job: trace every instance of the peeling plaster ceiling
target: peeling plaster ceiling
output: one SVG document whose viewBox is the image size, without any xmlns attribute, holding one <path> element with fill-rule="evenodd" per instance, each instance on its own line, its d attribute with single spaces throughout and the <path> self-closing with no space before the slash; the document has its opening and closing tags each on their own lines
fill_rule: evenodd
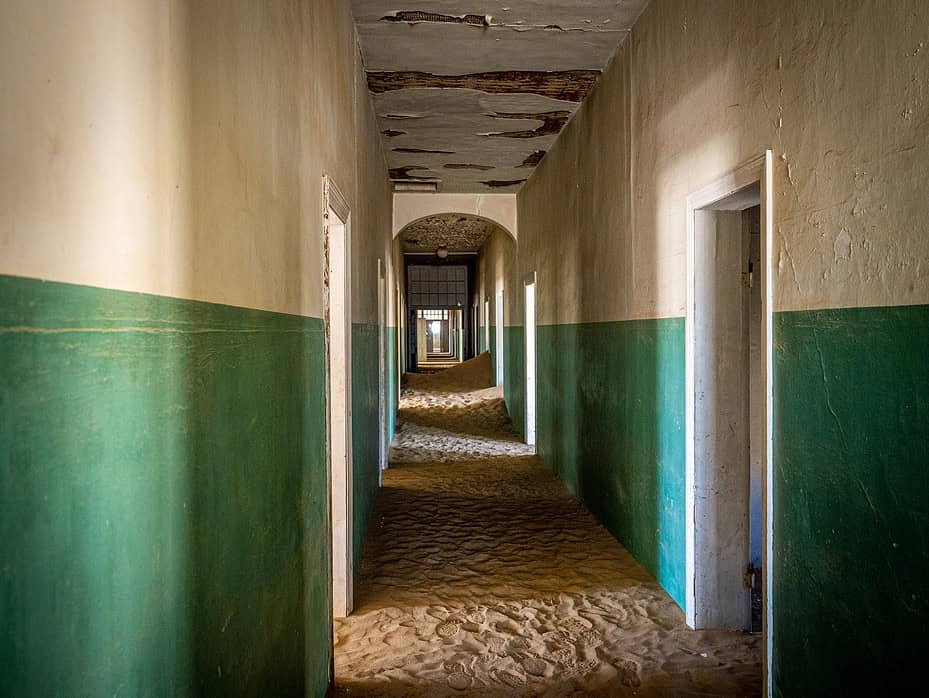
<svg viewBox="0 0 929 698">
<path fill-rule="evenodd" d="M 515 192 L 533 171 L 597 79 L 618 45 L 623 41 L 648 0 L 515 0 L 511 2 L 481 2 L 470 6 L 448 1 L 352 0 L 370 89 L 372 93 L 393 179 L 409 181 L 438 181 L 441 192 Z"/>
<path fill-rule="evenodd" d="M 410 223 L 398 234 L 405 252 L 434 252 L 440 247 L 445 247 L 451 252 L 474 252 L 479 250 L 490 235 L 499 228 L 496 224 L 479 217 L 465 214 L 450 213 L 430 216 Z"/>
</svg>

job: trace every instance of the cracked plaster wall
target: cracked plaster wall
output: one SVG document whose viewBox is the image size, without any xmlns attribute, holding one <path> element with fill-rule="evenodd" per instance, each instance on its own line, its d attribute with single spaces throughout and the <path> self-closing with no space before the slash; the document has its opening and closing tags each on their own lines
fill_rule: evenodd
<svg viewBox="0 0 929 698">
<path fill-rule="evenodd" d="M 4 5 L 0 35 L 1 101 L 16 108 L 4 111 L 0 133 L 0 273 L 136 291 L 319 317 L 323 315 L 322 270 L 321 177 L 331 175 L 353 208 L 356 321 L 373 322 L 376 314 L 376 258 L 389 254 L 391 198 L 381 140 L 362 69 L 350 8 L 336 1 L 262 4 L 172 1 L 149 7 L 124 2 L 113 8 L 52 3 L 51 8 L 17 0 Z"/>
<path fill-rule="evenodd" d="M 539 308 L 541 323 L 619 320 L 683 315 L 685 299 L 685 197 L 771 147 L 774 152 L 774 274 L 776 310 L 929 303 L 929 198 L 925 194 L 929 158 L 929 6 L 922 2 L 706 3 L 680 1 L 651 3 L 586 102 L 519 194 L 521 270 L 537 269 L 540 277 Z"/>
<path fill-rule="evenodd" d="M 929 375 L 926 362 L 929 303 L 929 5 L 915 0 L 891 2 L 760 2 L 652 1 L 599 83 L 518 196 L 520 274 L 537 270 L 540 332 L 551 337 L 539 359 L 540 452 L 559 472 L 578 473 L 581 496 L 610 528 L 610 507 L 626 493 L 634 493 L 613 522 L 649 499 L 648 482 L 661 483 L 663 523 L 655 515 L 617 529 L 621 539 L 660 580 L 684 566 L 684 341 L 686 197 L 770 148 L 774 151 L 774 283 L 773 582 L 773 696 L 918 693 L 926 682 L 919 670 L 927 650 L 925 580 L 929 571 L 927 451 L 929 447 Z M 614 433 L 643 451 L 587 448 L 587 444 L 610 443 Z M 649 566 L 647 545 L 657 540 L 666 545 L 657 565 Z M 641 332 L 633 350 L 609 335 Z M 683 581 L 665 587 L 683 601 Z M 615 406 L 628 406 L 635 418 L 625 422 Z M 633 472 L 645 473 L 645 480 L 627 484 Z M 607 348 L 626 347 L 609 359 Z"/>
</svg>

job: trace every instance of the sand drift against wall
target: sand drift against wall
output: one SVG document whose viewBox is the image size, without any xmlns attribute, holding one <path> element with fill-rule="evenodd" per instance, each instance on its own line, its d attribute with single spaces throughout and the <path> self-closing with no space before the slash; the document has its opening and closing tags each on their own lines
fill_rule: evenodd
<svg viewBox="0 0 929 698">
<path fill-rule="evenodd" d="M 376 505 L 360 571 L 354 615 L 336 623 L 335 671 L 340 695 L 391 696 L 755 695 L 761 692 L 760 638 L 734 632 L 696 632 L 686 629 L 682 612 L 657 584 L 520 441 L 511 425 L 499 388 L 490 388 L 489 358 L 481 357 L 450 372 L 411 380 L 401 399 L 400 426 Z"/>
</svg>

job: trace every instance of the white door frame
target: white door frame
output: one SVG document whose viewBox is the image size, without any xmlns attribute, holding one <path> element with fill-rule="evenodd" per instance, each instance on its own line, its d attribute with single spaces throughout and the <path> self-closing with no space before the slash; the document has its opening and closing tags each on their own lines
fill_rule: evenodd
<svg viewBox="0 0 929 698">
<path fill-rule="evenodd" d="M 763 577 L 763 667 L 765 696 L 772 695 L 771 653 L 772 649 L 773 530 L 772 375 L 772 328 L 773 294 L 772 256 L 773 246 L 773 152 L 767 149 L 764 154 L 742 165 L 730 173 L 687 197 L 687 248 L 685 333 L 686 337 L 686 406 L 685 410 L 686 476 L 686 597 L 685 612 L 687 625 L 694 628 L 696 617 L 696 541 L 695 444 L 696 428 L 695 405 L 695 353 L 696 349 L 695 314 L 695 250 L 696 212 L 755 183 L 760 183 L 761 225 L 761 308 L 762 380 L 764 387 L 764 400 L 762 424 L 762 501 L 764 525 L 762 535 Z"/>
<path fill-rule="evenodd" d="M 505 318 L 504 291 L 501 290 L 496 293 L 495 318 L 495 338 L 496 360 L 496 384 L 500 386 L 504 385 L 504 373 L 505 367 L 504 358 L 504 336 Z"/>
<path fill-rule="evenodd" d="M 490 318 L 490 302 L 489 298 L 485 298 L 483 304 L 483 310 L 484 324 L 483 328 L 484 338 L 484 351 L 489 352 L 491 351 L 490 343 L 490 327 L 491 323 Z"/>
<path fill-rule="evenodd" d="M 379 258 L 378 262 L 377 291 L 378 353 L 378 418 L 379 440 L 379 485 L 381 480 L 381 472 L 387 468 L 388 434 L 387 413 L 386 351 L 387 347 L 386 333 L 386 305 L 387 283 L 384 260 Z"/>
<path fill-rule="evenodd" d="M 526 444 L 535 447 L 537 439 L 536 384 L 536 354 L 537 282 L 536 272 L 532 272 L 525 280 L 525 310 L 524 317 L 525 339 L 525 430 Z"/>
<path fill-rule="evenodd" d="M 344 617 L 350 614 L 353 606 L 352 451 L 351 370 L 351 219 L 349 206 L 338 188 L 328 176 L 323 176 L 323 219 L 325 234 L 324 284 L 326 307 L 327 409 L 327 453 L 329 466 L 332 604 L 332 617 Z"/>
</svg>

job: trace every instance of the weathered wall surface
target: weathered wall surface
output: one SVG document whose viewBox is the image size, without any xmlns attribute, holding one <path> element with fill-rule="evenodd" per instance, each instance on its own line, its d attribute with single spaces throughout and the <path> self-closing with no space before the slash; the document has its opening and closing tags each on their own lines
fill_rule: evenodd
<svg viewBox="0 0 929 698">
<path fill-rule="evenodd" d="M 323 173 L 331 176 L 350 202 L 353 228 L 353 318 L 360 337 L 355 381 L 356 433 L 366 437 L 377 398 L 376 294 L 377 258 L 389 254 L 391 207 L 386 171 L 358 55 L 350 9 L 342 2 L 207 2 L 43 4 L 14 0 L 0 10 L 0 100 L 5 106 L 0 134 L 0 409 L 0 490 L 2 494 L 0 604 L 0 693 L 20 695 L 141 693 L 321 695 L 326 691 L 330 654 L 325 414 L 324 269 L 321 187 Z M 365 443 L 357 452 L 359 537 L 378 472 Z"/>
<path fill-rule="evenodd" d="M 518 246 L 512 236 L 501 230 L 495 230 L 482 247 L 478 260 L 478 279 L 482 324 L 480 328 L 481 347 L 490 351 L 496 368 L 497 350 L 496 338 L 497 324 L 495 299 L 498 292 L 504 291 L 504 394 L 510 415 L 520 434 L 525 431 L 525 352 L 522 331 L 524 296 L 523 280 L 518 273 Z M 484 309 L 483 300 L 489 300 L 490 346 L 484 347 L 483 317 Z"/>
<path fill-rule="evenodd" d="M 916 304 L 929 302 L 929 240 L 925 222 L 929 201 L 922 194 L 929 123 L 925 105 L 929 67 L 924 3 L 756 3 L 749 7 L 729 2 L 653 2 L 587 102 L 519 195 L 520 255 L 524 267 L 569 284 L 564 293 L 551 289 L 540 297 L 540 321 L 546 324 L 681 316 L 685 301 L 685 197 L 771 146 L 776 155 L 775 306 L 777 310 Z M 894 29 L 879 36 L 871 30 L 878 25 Z"/>
<path fill-rule="evenodd" d="M 379 354 L 385 353 L 385 390 L 389 379 L 387 330 L 392 304 L 390 290 L 394 242 L 391 233 L 392 211 L 392 190 L 387 175 L 387 165 L 375 116 L 360 60 L 360 54 L 356 52 L 355 88 L 356 186 L 352 216 L 352 428 L 353 488 L 353 554 L 356 567 L 361 558 L 367 528 L 380 480 L 380 372 Z M 379 310 L 379 287 L 382 294 L 384 307 Z M 384 322 L 383 346 L 379 329 Z M 385 408 L 393 411 L 385 396 Z M 390 422 L 390 414 L 384 416 Z"/>
<path fill-rule="evenodd" d="M 686 196 L 770 148 L 774 151 L 775 440 L 774 679 L 778 695 L 812 694 L 909 684 L 926 642 L 905 643 L 904 637 L 924 637 L 929 601 L 918 580 L 929 574 L 929 491 L 924 464 L 929 456 L 926 413 L 929 379 L 912 361 L 926 354 L 924 317 L 929 298 L 929 201 L 923 189 L 929 170 L 929 6 L 917 1 L 744 3 L 671 0 L 651 3 L 584 106 L 519 194 L 520 273 L 538 272 L 540 451 L 680 602 L 679 572 L 665 578 L 667 566 L 683 570 L 683 334 L 673 336 L 685 308 Z M 661 525 L 648 510 L 637 516 L 637 490 L 625 486 L 643 477 L 659 482 Z M 591 451 L 589 435 L 602 418 L 623 434 L 620 442 Z M 637 435 L 664 445 L 663 455 L 627 451 Z M 852 397 L 858 390 L 879 413 L 863 422 Z M 653 381 L 621 378 L 635 365 L 647 366 Z M 906 440 L 907 456 L 887 441 L 894 432 Z M 588 377 L 589 363 L 618 397 Z M 861 560 L 884 564 L 862 575 Z M 807 410 L 824 411 L 821 419 L 800 418 Z M 594 496 L 595 491 L 613 491 L 610 502 Z M 895 353 L 888 357 L 885 337 L 892 336 Z M 889 678 L 881 667 L 904 668 Z"/>
</svg>

